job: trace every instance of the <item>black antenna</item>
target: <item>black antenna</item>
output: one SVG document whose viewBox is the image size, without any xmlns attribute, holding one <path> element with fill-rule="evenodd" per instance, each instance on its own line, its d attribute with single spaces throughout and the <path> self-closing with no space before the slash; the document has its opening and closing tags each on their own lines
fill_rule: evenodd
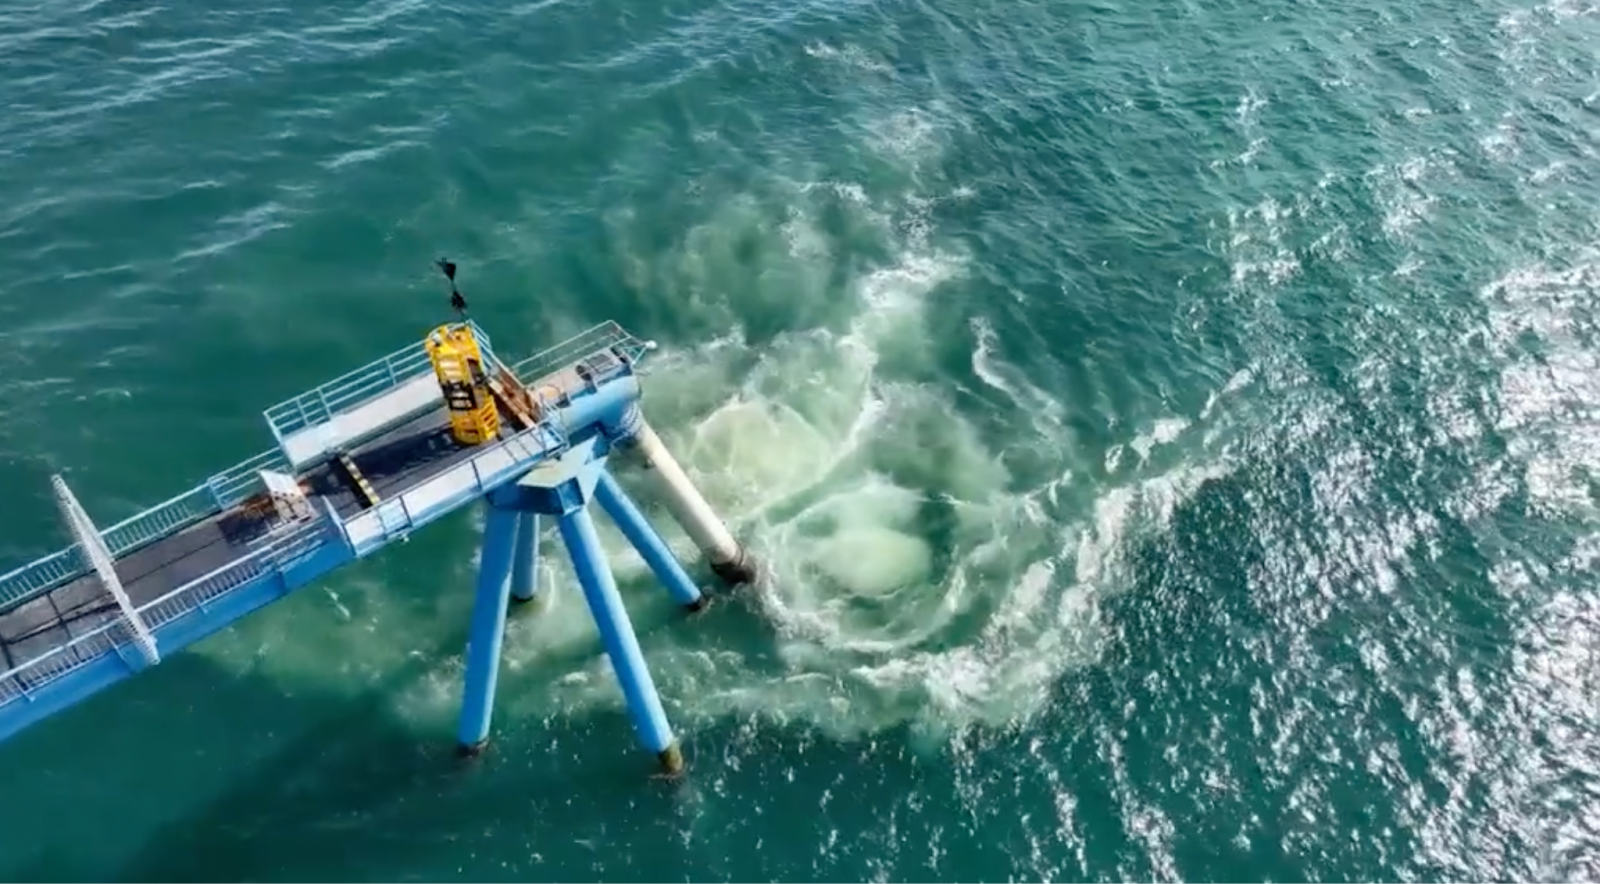
<svg viewBox="0 0 1600 884">
<path fill-rule="evenodd" d="M 465 316 L 467 308 L 466 301 L 457 288 L 455 280 L 457 265 L 444 258 L 439 258 L 436 263 L 450 282 L 451 288 L 451 306 L 458 314 Z"/>
</svg>

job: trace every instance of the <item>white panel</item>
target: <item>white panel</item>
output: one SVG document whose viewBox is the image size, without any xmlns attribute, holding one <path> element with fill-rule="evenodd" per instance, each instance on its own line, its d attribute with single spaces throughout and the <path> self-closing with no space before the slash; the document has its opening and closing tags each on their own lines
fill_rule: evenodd
<svg viewBox="0 0 1600 884">
<path fill-rule="evenodd" d="M 305 496 L 296 479 L 291 475 L 277 471 L 267 470 L 261 470 L 260 475 L 269 493 L 296 501 L 304 500 Z"/>
<path fill-rule="evenodd" d="M 341 448 L 351 442 L 408 419 L 443 402 L 443 394 L 435 375 L 431 372 L 407 381 L 332 417 L 329 421 L 302 429 L 284 438 L 282 446 L 287 459 L 296 468 Z"/>
<path fill-rule="evenodd" d="M 160 660 L 155 640 L 133 606 L 115 572 L 113 560 L 99 533 L 60 475 L 52 475 L 52 482 L 59 509 L 79 545 L 106 589 L 116 600 L 125 621 L 148 664 L 157 664 Z"/>
</svg>

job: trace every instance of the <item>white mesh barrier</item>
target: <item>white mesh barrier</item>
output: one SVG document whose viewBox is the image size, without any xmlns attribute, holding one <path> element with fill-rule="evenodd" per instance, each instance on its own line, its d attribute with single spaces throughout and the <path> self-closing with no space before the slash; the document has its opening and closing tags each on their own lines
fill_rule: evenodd
<svg viewBox="0 0 1600 884">
<path fill-rule="evenodd" d="M 115 572 L 112 558 L 99 533 L 60 475 L 52 475 L 52 484 L 59 508 L 84 556 L 98 575 L 104 587 L 115 599 L 121 612 L 123 622 L 148 663 L 153 665 L 159 662 L 159 653 L 153 636 L 131 603 Z"/>
</svg>

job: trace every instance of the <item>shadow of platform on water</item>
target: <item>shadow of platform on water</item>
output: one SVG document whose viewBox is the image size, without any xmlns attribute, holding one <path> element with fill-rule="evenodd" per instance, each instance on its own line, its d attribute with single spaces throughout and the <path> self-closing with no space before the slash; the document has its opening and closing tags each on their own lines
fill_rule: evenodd
<svg viewBox="0 0 1600 884">
<path fill-rule="evenodd" d="M 0 828 L 33 849 L 2 851 L 0 880 L 198 880 L 399 879 L 452 877 L 468 852 L 474 877 L 608 876 L 619 860 L 605 851 L 637 839 L 654 846 L 621 863 L 626 875 L 683 877 L 684 783 L 655 779 L 656 761 L 641 749 L 621 704 L 580 712 L 513 713 L 509 699 L 519 680 L 504 670 L 488 752 L 478 759 L 458 760 L 454 750 L 455 677 L 448 712 L 413 721 L 398 711 L 418 684 L 437 677 L 439 661 L 460 652 L 465 622 L 368 690 L 353 696 L 333 684 L 324 690 L 249 670 L 241 675 L 198 653 L 175 655 L 153 670 L 29 730 L 2 748 L 0 767 L 29 773 L 8 777 L 8 792 L 19 802 L 0 809 Z M 670 604 L 644 612 L 635 597 L 636 626 L 644 639 L 654 630 L 681 627 L 685 614 Z M 595 647 L 541 660 L 537 677 L 577 665 L 601 652 Z M 750 615 L 729 603 L 690 619 L 745 617 Z M 697 736 L 680 732 L 692 771 L 697 764 Z M 572 832 L 584 832 L 602 850 L 571 846 Z M 83 754 L 63 752 L 63 745 L 84 747 Z"/>
<path fill-rule="evenodd" d="M 290 702 L 317 706 L 316 723 L 233 780 L 216 797 L 152 832 L 115 875 L 124 880 L 405 880 L 468 876 L 475 880 L 610 878 L 660 880 L 694 877 L 700 859 L 685 836 L 696 812 L 696 773 L 704 750 L 706 771 L 717 771 L 729 734 L 711 734 L 702 748 L 697 735 L 680 732 L 689 764 L 688 780 L 656 777 L 656 760 L 642 749 L 622 706 L 532 715 L 510 715 L 504 695 L 516 685 L 502 670 L 500 701 L 487 751 L 476 759 L 459 759 L 454 752 L 454 717 L 419 726 L 396 715 L 393 697 L 424 676 L 431 663 L 418 663 L 358 699 L 298 696 L 289 701 L 268 683 L 254 678 L 228 687 L 268 705 Z M 680 615 L 674 607 L 662 620 L 646 616 L 640 630 L 671 627 Z M 42 863 L 28 870 L 34 880 L 64 878 Z M 555 672 L 584 654 L 540 663 Z M 749 617 L 729 603 L 722 616 Z M 435 660 L 456 644 L 448 642 L 429 656 Z"/>
<path fill-rule="evenodd" d="M 424 878 L 451 874 L 461 856 L 457 842 L 476 843 L 491 835 L 504 846 L 506 875 L 527 879 L 542 843 L 565 838 L 568 825 L 596 831 L 619 825 L 665 828 L 652 842 L 668 844 L 677 783 L 652 779 L 656 761 L 638 749 L 629 722 L 620 709 L 531 720 L 499 715 L 488 752 L 477 760 L 455 756 L 453 727 L 407 722 L 394 711 L 394 695 L 424 676 L 425 662 L 385 679 L 386 685 L 353 697 L 330 691 L 286 690 L 277 680 L 258 674 L 235 675 L 210 660 L 194 655 L 170 659 L 163 668 L 78 706 L 8 744 L 0 762 L 10 773 L 0 823 L 9 845 L 0 861 L 0 880 L 151 880 L 410 879 L 417 868 L 436 869 Z M 63 743 L 91 750 L 64 754 Z M 183 697 L 205 698 L 202 704 L 184 704 Z"/>
<path fill-rule="evenodd" d="M 951 796 L 957 790 L 949 757 L 915 758 L 903 728 L 891 728 L 862 741 L 838 741 L 805 727 L 758 726 L 744 718 L 680 723 L 690 771 L 681 781 L 658 780 L 621 707 L 513 714 L 501 703 L 486 755 L 466 762 L 453 755 L 453 714 L 411 720 L 393 700 L 436 673 L 438 662 L 465 638 L 452 629 L 419 659 L 384 674 L 381 684 L 358 694 L 295 685 L 253 671 L 238 675 L 201 655 L 180 655 L 121 689 L 97 697 L 5 747 L 0 766 L 38 772 L 12 778 L 13 795 L 35 807 L 0 806 L 0 829 L 36 847 L 0 866 L 0 878 L 11 880 L 676 880 L 855 879 L 868 873 L 862 859 L 883 849 L 872 837 L 875 816 L 892 804 L 911 842 L 929 843 L 940 819 L 915 812 L 920 795 Z M 728 602 L 690 620 L 708 643 L 727 645 L 730 631 L 741 633 L 734 650 L 760 657 L 771 638 L 763 630 L 744 631 L 761 617 L 742 603 Z M 1007 843 L 975 837 L 962 851 L 955 876 L 972 878 L 1006 859 Z M 903 877 L 928 879 L 934 872 L 921 852 L 901 858 Z M 874 802 L 826 801 L 828 791 L 881 795 Z M 639 616 L 642 638 L 676 620 Z M 81 757 L 64 755 L 62 744 L 94 749 Z M 517 682 L 502 672 L 502 701 Z M 841 849 L 813 852 L 844 834 Z"/>
<path fill-rule="evenodd" d="M 638 829 L 661 829 L 649 842 L 669 845 L 675 783 L 650 779 L 651 761 L 635 751 L 627 722 L 620 716 L 599 716 L 596 722 L 503 723 L 484 757 L 456 759 L 450 742 L 423 738 L 387 713 L 380 701 L 347 706 L 347 713 L 308 733 L 239 780 L 215 800 L 157 831 L 120 872 L 123 879 L 174 881 L 440 878 L 469 863 L 476 879 L 497 866 L 508 879 L 537 878 L 543 852 L 559 865 L 576 832 L 610 830 L 629 841 Z M 665 854 L 650 861 L 665 872 L 678 863 Z"/>
</svg>

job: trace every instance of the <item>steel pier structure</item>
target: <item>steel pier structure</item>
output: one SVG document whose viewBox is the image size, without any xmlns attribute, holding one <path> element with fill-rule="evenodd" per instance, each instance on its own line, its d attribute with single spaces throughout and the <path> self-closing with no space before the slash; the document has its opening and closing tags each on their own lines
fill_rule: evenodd
<svg viewBox="0 0 1600 884">
<path fill-rule="evenodd" d="M 59 475 L 52 479 L 72 545 L 0 577 L 0 740 L 60 711 L 350 562 L 369 556 L 451 512 L 484 500 L 487 514 L 468 645 L 458 744 L 463 754 L 475 754 L 487 740 L 508 603 L 535 598 L 540 519 L 554 519 L 643 743 L 673 773 L 683 761 L 597 537 L 588 504 L 591 499 L 614 521 L 675 600 L 692 611 L 704 604 L 700 589 L 606 467 L 612 455 L 642 460 L 660 481 L 672 514 L 707 557 L 716 576 L 731 586 L 755 579 L 754 565 L 639 412 L 639 363 L 654 346 L 607 322 L 515 365 L 499 360 L 485 331 L 471 320 L 439 326 L 418 342 L 264 412 L 276 446 L 131 519 L 98 530 Z"/>
</svg>

